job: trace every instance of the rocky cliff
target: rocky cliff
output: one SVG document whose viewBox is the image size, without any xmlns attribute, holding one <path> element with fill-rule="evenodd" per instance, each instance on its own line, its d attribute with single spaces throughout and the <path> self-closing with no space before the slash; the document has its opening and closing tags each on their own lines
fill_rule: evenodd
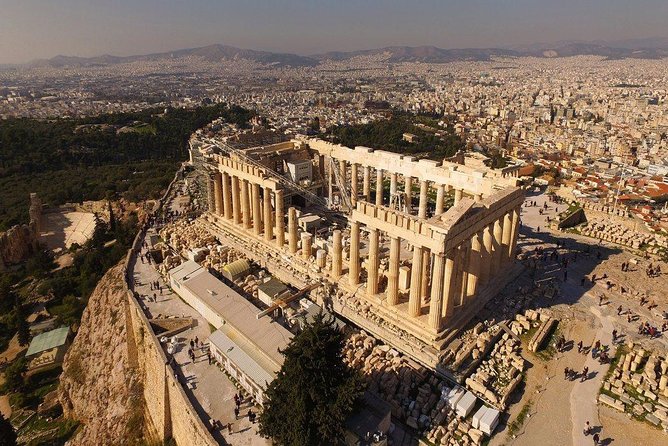
<svg viewBox="0 0 668 446">
<path fill-rule="evenodd" d="M 142 385 L 129 361 L 127 344 L 126 305 L 126 289 L 123 278 L 123 264 L 109 270 L 98 284 L 83 314 L 81 325 L 74 341 L 65 358 L 59 391 L 59 396 L 65 415 L 81 422 L 82 427 L 68 444 L 73 445 L 114 445 L 139 443 L 143 439 L 144 412 Z"/>
<path fill-rule="evenodd" d="M 18 263 L 24 260 L 36 250 L 37 246 L 37 239 L 35 222 L 28 225 L 24 224 L 14 226 L 7 231 L 0 233 L 0 271 L 4 266 Z"/>
</svg>

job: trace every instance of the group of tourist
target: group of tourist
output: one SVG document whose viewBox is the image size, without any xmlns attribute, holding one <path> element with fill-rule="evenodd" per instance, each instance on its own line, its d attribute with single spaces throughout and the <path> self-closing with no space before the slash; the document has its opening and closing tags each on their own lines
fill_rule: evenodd
<svg viewBox="0 0 668 446">
<path fill-rule="evenodd" d="M 593 433 L 592 437 L 594 446 L 596 446 L 600 445 L 600 434 L 597 432 L 595 432 L 593 427 L 591 426 L 589 421 L 587 421 L 584 426 L 583 433 L 586 437 Z"/>
</svg>

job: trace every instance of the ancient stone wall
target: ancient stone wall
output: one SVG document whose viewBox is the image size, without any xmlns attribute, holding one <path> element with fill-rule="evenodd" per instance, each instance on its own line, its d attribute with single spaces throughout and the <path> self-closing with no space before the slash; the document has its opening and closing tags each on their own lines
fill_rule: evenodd
<svg viewBox="0 0 668 446">
<path fill-rule="evenodd" d="M 82 325 L 65 360 L 60 397 L 66 415 L 83 422 L 84 428 L 71 440 L 71 444 L 135 444 L 141 438 L 139 429 L 147 441 L 161 443 L 172 438 L 177 445 L 213 446 L 218 444 L 195 409 L 170 365 L 141 305 L 134 297 L 128 285 L 133 276 L 132 268 L 144 236 L 142 231 L 136 238 L 123 263 L 109 271 L 97 286 L 82 319 Z M 161 206 L 173 186 L 174 180 L 160 202 Z"/>
</svg>

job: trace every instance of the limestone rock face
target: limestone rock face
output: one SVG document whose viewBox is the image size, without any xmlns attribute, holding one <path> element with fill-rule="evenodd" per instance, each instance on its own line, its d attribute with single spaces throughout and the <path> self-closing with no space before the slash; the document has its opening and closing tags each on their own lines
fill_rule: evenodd
<svg viewBox="0 0 668 446">
<path fill-rule="evenodd" d="M 4 233 L 0 233 L 0 269 L 5 265 L 15 264 L 24 260 L 36 250 L 36 232 L 34 224 L 28 225 L 15 225 Z"/>
<path fill-rule="evenodd" d="M 67 443 L 71 445 L 114 445 L 139 443 L 143 436 L 143 408 L 142 387 L 129 363 L 127 343 L 125 303 L 126 295 L 122 265 L 117 265 L 109 270 L 97 285 L 84 312 L 79 330 L 65 358 L 59 389 L 59 397 L 66 417 L 81 421 L 82 429 Z"/>
</svg>

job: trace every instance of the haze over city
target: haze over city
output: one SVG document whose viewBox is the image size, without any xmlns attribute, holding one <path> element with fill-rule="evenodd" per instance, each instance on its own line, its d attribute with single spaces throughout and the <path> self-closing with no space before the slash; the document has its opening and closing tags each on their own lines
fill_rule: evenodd
<svg viewBox="0 0 668 446">
<path fill-rule="evenodd" d="M 0 446 L 140 446 L 651 446 L 668 444 L 668 31 L 668 2 L 607 0 L 333 1 L 98 0 L 24 1 L 0 4 Z"/>
<path fill-rule="evenodd" d="M 621 0 L 550 1 L 546 0 L 488 0 L 458 1 L 420 0 L 413 2 L 395 0 L 335 1 L 284 0 L 274 1 L 235 1 L 199 0 L 188 2 L 171 0 L 113 1 L 64 0 L 59 2 L 27 0 L 19 2 L 3 2 L 0 18 L 0 63 L 22 63 L 39 58 L 48 58 L 61 54 L 70 56 L 133 55 L 204 46 L 217 43 L 244 48 L 306 55 L 331 51 L 349 51 L 397 45 L 417 46 L 432 45 L 444 48 L 498 47 L 565 41 L 615 41 L 652 37 L 666 37 L 665 19 L 668 15 L 668 3 L 660 0 L 641 0 L 632 2 Z"/>
</svg>

